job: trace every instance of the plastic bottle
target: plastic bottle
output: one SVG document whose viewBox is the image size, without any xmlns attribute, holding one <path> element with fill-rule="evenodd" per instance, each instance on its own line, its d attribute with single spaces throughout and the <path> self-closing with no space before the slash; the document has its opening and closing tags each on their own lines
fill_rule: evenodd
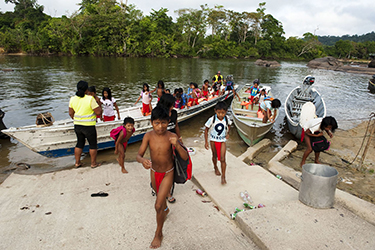
<svg viewBox="0 0 375 250">
<path fill-rule="evenodd" d="M 252 203 L 253 202 L 250 196 L 246 190 L 245 189 L 244 195 L 245 195 L 247 200 L 248 200 L 249 203 Z"/>
<path fill-rule="evenodd" d="M 251 205 L 245 202 L 244 201 L 243 205 L 245 208 L 254 209 L 257 207 L 252 205 Z"/>
<path fill-rule="evenodd" d="M 197 188 L 196 193 L 202 196 L 206 196 L 207 194 L 203 191 L 199 189 L 198 190 Z"/>
</svg>

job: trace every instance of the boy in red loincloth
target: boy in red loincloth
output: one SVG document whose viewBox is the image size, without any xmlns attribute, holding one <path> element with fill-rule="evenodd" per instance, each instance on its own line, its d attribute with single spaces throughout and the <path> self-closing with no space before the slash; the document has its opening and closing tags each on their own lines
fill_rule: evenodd
<svg viewBox="0 0 375 250">
<path fill-rule="evenodd" d="M 188 153 L 178 142 L 178 138 L 176 134 L 168 131 L 167 130 L 170 118 L 169 117 L 169 112 L 162 107 L 158 106 L 152 110 L 151 121 L 153 128 L 153 130 L 145 134 L 137 156 L 137 161 L 141 163 L 145 169 L 150 169 L 152 187 L 157 193 L 155 205 L 157 226 L 154 238 L 149 248 L 157 248 L 161 246 L 163 236 L 162 232 L 163 226 L 166 216 L 169 212 L 166 202 L 166 198 L 171 188 L 173 181 L 174 171 L 172 145 L 184 161 L 188 159 Z M 151 160 L 147 159 L 143 157 L 148 146 L 150 149 Z"/>
</svg>

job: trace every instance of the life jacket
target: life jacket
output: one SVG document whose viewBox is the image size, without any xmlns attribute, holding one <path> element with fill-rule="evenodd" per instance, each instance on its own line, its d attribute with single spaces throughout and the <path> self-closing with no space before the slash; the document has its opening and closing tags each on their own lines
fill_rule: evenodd
<svg viewBox="0 0 375 250">
<path fill-rule="evenodd" d="M 94 97 L 87 95 L 83 97 L 73 96 L 70 100 L 70 107 L 72 107 L 75 113 L 74 114 L 74 123 L 75 125 L 94 126 L 96 125 L 96 115 L 92 108 L 91 107 L 91 102 L 94 100 L 95 101 Z"/>
</svg>

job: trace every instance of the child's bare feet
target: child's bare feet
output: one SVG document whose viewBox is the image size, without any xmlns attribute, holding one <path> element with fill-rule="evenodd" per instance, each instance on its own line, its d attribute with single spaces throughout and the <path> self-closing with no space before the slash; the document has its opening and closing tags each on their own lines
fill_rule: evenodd
<svg viewBox="0 0 375 250">
<path fill-rule="evenodd" d="M 152 242 L 151 243 L 150 248 L 155 249 L 160 247 L 161 245 L 161 244 L 163 237 L 162 233 L 155 233 L 155 236 Z"/>
<path fill-rule="evenodd" d="M 222 175 L 221 174 L 217 167 L 215 167 L 214 170 L 215 170 L 215 174 L 218 176 Z"/>
<path fill-rule="evenodd" d="M 128 171 L 123 167 L 121 167 L 122 174 L 123 173 L 128 173 Z"/>
<path fill-rule="evenodd" d="M 221 183 L 222 185 L 227 184 L 225 177 L 222 176 L 221 179 Z"/>
</svg>

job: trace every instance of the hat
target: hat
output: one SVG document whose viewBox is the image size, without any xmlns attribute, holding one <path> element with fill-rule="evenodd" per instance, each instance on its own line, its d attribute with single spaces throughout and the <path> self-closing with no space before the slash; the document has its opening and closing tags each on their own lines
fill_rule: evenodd
<svg viewBox="0 0 375 250">
<path fill-rule="evenodd" d="M 219 71 L 216 73 L 220 74 L 222 72 Z"/>
<path fill-rule="evenodd" d="M 253 84 L 257 83 L 258 85 L 260 83 L 259 79 L 255 79 L 253 82 Z"/>
</svg>

